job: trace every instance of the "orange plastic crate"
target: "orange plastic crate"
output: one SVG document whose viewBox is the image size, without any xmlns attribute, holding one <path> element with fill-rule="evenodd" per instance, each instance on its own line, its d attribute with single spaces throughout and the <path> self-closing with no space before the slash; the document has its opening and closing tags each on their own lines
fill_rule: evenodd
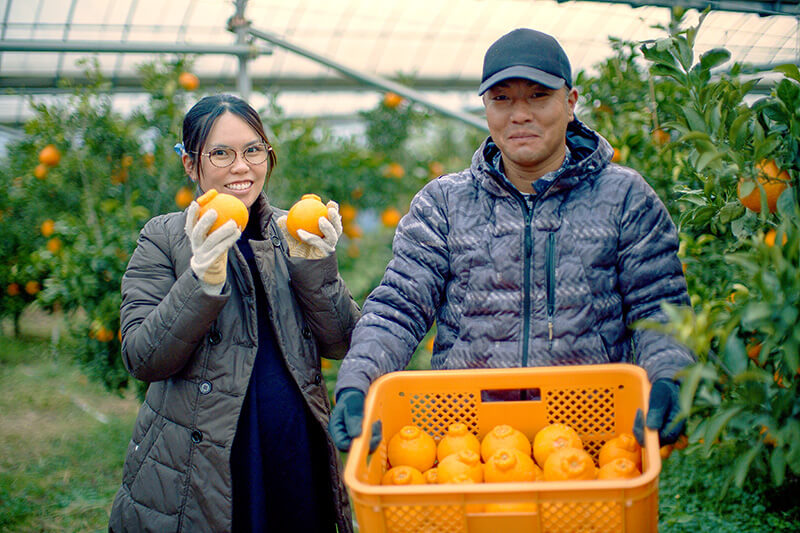
<svg viewBox="0 0 800 533">
<path fill-rule="evenodd" d="M 350 492 L 361 533 L 494 533 L 523 531 L 537 533 L 644 533 L 657 531 L 658 509 L 658 478 L 661 466 L 657 433 L 647 430 L 641 476 L 630 480 L 503 483 L 452 485 L 380 486 L 380 481 L 387 468 L 387 440 L 403 426 L 413 423 L 439 440 L 451 423 L 464 422 L 480 439 L 497 424 L 510 424 L 531 439 L 541 427 L 558 422 L 572 426 L 580 435 L 587 450 L 596 458 L 602 444 L 623 432 L 631 433 L 637 408 L 646 407 L 650 385 L 643 368 L 628 364 L 475 370 L 405 371 L 388 374 L 375 381 L 367 394 L 362 438 L 355 439 L 345 467 L 345 480 Z M 384 439 L 374 454 L 367 455 L 372 423 L 381 419 Z M 508 391 L 526 389 L 527 401 L 490 401 L 487 396 L 498 397 L 497 391 Z M 485 512 L 486 503 L 527 503 L 525 511 Z"/>
</svg>

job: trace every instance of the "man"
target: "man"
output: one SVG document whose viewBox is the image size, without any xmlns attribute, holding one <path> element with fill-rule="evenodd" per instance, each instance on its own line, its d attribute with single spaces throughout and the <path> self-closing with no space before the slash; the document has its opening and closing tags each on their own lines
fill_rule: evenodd
<svg viewBox="0 0 800 533">
<path fill-rule="evenodd" d="M 382 281 L 366 301 L 349 350 L 339 372 L 336 391 L 337 402 L 329 427 L 335 444 L 344 451 L 361 431 L 364 396 L 371 382 L 384 373 L 403 369 L 435 318 L 438 328 L 431 365 L 435 369 L 452 369 L 636 362 L 647 371 L 652 387 L 646 425 L 659 431 L 662 445 L 676 441 L 685 423 L 672 423 L 678 412 L 676 373 L 694 360 L 690 352 L 671 338 L 653 330 L 634 330 L 630 324 L 645 318 L 666 321 L 660 303 L 690 304 L 677 250 L 679 243 L 675 226 L 655 192 L 635 170 L 610 163 L 613 152 L 609 142 L 574 118 L 578 93 L 572 86 L 570 61 L 554 37 L 529 29 L 517 29 L 498 39 L 486 52 L 479 94 L 483 98 L 490 136 L 474 154 L 470 168 L 431 181 L 416 195 L 395 234 L 392 259 Z M 644 416 L 638 416 L 635 432 L 642 441 Z"/>
</svg>

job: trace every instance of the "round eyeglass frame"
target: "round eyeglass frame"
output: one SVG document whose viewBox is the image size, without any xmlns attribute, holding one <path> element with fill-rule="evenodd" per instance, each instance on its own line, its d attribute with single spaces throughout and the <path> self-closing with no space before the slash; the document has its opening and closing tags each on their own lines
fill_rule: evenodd
<svg viewBox="0 0 800 533">
<path fill-rule="evenodd" d="M 240 155 L 243 161 L 251 165 L 260 165 L 265 162 L 269 162 L 268 169 L 268 174 L 271 170 L 275 159 L 274 151 L 271 145 L 267 142 L 256 143 L 248 146 L 245 150 L 254 146 L 262 145 L 266 147 L 264 160 L 257 162 L 249 161 L 245 152 L 241 152 L 233 148 L 218 148 L 229 152 L 231 151 L 235 154 L 228 164 L 222 165 L 216 164 L 211 156 L 211 152 L 201 152 L 199 155 L 208 157 L 210 163 L 217 168 L 226 168 L 232 165 L 236 161 L 236 157 Z"/>
</svg>

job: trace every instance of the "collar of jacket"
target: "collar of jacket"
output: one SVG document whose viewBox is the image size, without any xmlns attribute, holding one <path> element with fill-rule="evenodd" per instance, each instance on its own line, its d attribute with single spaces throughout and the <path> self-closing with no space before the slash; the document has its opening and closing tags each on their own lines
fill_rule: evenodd
<svg viewBox="0 0 800 533">
<path fill-rule="evenodd" d="M 262 191 L 253 204 L 250 209 L 249 217 L 256 217 L 259 222 L 259 227 L 261 231 L 261 236 L 266 238 L 270 237 L 267 228 L 271 219 L 273 216 L 273 211 L 265 192 Z"/>
<path fill-rule="evenodd" d="M 547 196 L 557 191 L 574 187 L 578 182 L 596 174 L 608 165 L 613 154 L 613 149 L 606 139 L 596 132 L 585 125 L 576 118 L 568 124 L 566 138 L 567 145 L 575 162 L 564 170 L 560 175 L 556 177 L 553 183 L 542 195 Z M 485 188 L 494 194 L 502 196 L 513 194 L 516 189 L 504 175 L 497 172 L 490 162 L 493 156 L 492 147 L 489 142 L 492 137 L 487 137 L 479 148 L 474 154 L 472 160 L 473 173 Z"/>
</svg>

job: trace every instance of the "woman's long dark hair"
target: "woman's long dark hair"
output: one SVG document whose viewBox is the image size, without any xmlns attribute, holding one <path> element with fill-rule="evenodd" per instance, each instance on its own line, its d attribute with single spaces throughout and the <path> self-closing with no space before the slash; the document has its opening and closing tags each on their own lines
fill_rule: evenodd
<svg viewBox="0 0 800 533">
<path fill-rule="evenodd" d="M 184 116 L 182 132 L 184 149 L 195 163 L 199 178 L 200 172 L 199 158 L 195 156 L 202 153 L 209 134 L 217 118 L 226 112 L 230 112 L 243 120 L 254 129 L 263 141 L 271 146 L 264 129 L 260 116 L 247 102 L 233 95 L 227 93 L 202 97 Z M 275 150 L 269 150 L 270 163 L 267 181 L 277 161 Z"/>
</svg>

